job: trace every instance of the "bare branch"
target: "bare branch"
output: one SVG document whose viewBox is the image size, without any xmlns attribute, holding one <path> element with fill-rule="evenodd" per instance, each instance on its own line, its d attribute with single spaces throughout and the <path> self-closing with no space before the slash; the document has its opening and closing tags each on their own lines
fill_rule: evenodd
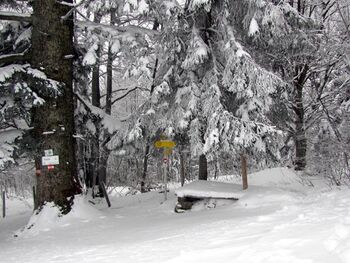
<svg viewBox="0 0 350 263">
<path fill-rule="evenodd" d="M 32 18 L 31 14 L 23 14 L 12 12 L 0 12 L 0 20 L 17 21 L 26 22 L 31 23 L 32 22 Z"/>
<path fill-rule="evenodd" d="M 135 88 L 131 89 L 127 92 L 121 96 L 113 100 L 111 104 L 113 105 L 114 103 L 124 98 L 129 94 L 134 91 L 140 88 L 141 87 L 136 86 Z"/>
</svg>

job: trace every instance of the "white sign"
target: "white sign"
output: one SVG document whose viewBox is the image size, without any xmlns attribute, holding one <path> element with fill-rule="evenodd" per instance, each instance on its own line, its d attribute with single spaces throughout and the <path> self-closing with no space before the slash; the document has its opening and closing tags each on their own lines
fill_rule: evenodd
<svg viewBox="0 0 350 263">
<path fill-rule="evenodd" d="M 45 156 L 53 156 L 53 149 L 47 149 L 49 150 L 44 150 Z"/>
<path fill-rule="evenodd" d="M 58 165 L 59 163 L 59 156 L 57 155 L 53 155 L 55 156 L 43 156 L 42 159 L 42 164 L 43 166 L 54 165 Z"/>
</svg>

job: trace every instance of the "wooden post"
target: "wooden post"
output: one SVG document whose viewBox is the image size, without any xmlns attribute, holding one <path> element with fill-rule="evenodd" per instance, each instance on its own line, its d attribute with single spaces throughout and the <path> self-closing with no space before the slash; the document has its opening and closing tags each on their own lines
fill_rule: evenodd
<svg viewBox="0 0 350 263">
<path fill-rule="evenodd" d="M 155 144 L 154 144 L 156 148 L 163 148 L 163 160 L 164 178 L 163 176 L 164 184 L 164 196 L 166 201 L 167 199 L 167 190 L 168 174 L 167 167 L 168 169 L 169 156 L 171 155 L 172 151 L 172 150 L 176 145 L 175 141 L 165 140 L 163 135 L 162 137 L 161 135 L 161 139 L 155 142 Z"/>
<path fill-rule="evenodd" d="M 241 162 L 242 178 L 243 190 L 246 190 L 248 187 L 247 170 L 247 163 L 246 156 L 243 154 L 241 154 Z"/>
<path fill-rule="evenodd" d="M 111 207 L 111 205 L 106 189 L 104 182 L 100 182 L 100 185 L 102 189 L 103 193 L 104 196 L 108 205 L 108 207 Z"/>
<path fill-rule="evenodd" d="M 33 186 L 32 190 L 33 188 L 33 202 L 34 206 L 33 204 L 33 209 L 34 211 L 37 207 L 36 198 L 35 186 Z"/>
<path fill-rule="evenodd" d="M 164 169 L 164 199 L 166 202 L 167 198 L 167 180 L 168 182 L 167 168 L 169 160 L 167 155 L 164 155 L 163 161 Z"/>
<path fill-rule="evenodd" d="M 3 212 L 2 210 L 3 214 L 3 218 L 5 218 L 6 214 L 6 205 L 5 194 L 5 190 L 3 190 L 2 193 L 2 204 L 3 210 L 2 208 Z"/>
</svg>

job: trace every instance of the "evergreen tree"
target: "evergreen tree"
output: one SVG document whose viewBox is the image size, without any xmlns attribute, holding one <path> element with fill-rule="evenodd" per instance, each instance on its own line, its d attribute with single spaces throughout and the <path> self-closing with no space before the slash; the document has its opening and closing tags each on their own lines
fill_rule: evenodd
<svg viewBox="0 0 350 263">
<path fill-rule="evenodd" d="M 245 151 L 250 152 L 265 151 L 271 136 L 276 132 L 267 116 L 272 101 L 270 97 L 277 87 L 285 85 L 283 81 L 260 64 L 257 55 L 250 51 L 254 43 L 237 40 L 242 39 L 249 40 L 259 29 L 252 26 L 245 27 L 246 20 L 255 25 L 253 14 L 256 9 L 261 12 L 273 3 L 259 5 L 254 1 L 238 1 L 225 2 L 217 1 L 187 1 L 185 6 L 177 5 L 166 5 L 162 14 L 167 19 L 159 20 L 165 35 L 162 42 L 163 52 L 159 55 L 160 65 L 156 78 L 156 84 L 151 96 L 149 105 L 152 109 L 154 121 L 150 129 L 159 130 L 171 137 L 177 138 L 179 134 L 183 134 L 188 138 L 193 156 L 198 156 L 200 160 L 200 179 L 206 179 L 207 169 L 207 158 L 212 161 L 217 155 L 217 151 L 229 152 L 233 155 L 238 155 Z"/>
<path fill-rule="evenodd" d="M 74 140 L 74 112 L 72 83 L 73 79 L 73 60 L 74 56 L 73 43 L 73 19 L 61 20 L 70 11 L 70 5 L 52 0 L 48 1 L 34 1 L 33 6 L 33 15 L 13 14 L 10 19 L 32 23 L 30 38 L 30 49 L 28 53 L 10 55 L 12 60 L 5 56 L 4 64 L 9 64 L 3 82 L 5 87 L 12 94 L 21 93 L 25 91 L 31 95 L 35 107 L 31 108 L 30 124 L 33 128 L 30 133 L 34 155 L 37 179 L 36 207 L 52 201 L 61 207 L 63 213 L 69 212 L 73 201 L 74 195 L 80 192 L 80 188 L 76 175 Z M 59 157 L 59 164 L 55 165 L 54 170 L 49 170 L 48 166 L 43 162 L 44 150 L 53 149 L 53 154 Z M 19 61 L 30 64 L 11 64 Z M 24 100 L 20 99 L 20 103 L 25 104 Z M 17 85 L 15 80 L 20 80 Z M 5 20 L 10 18 L 1 17 Z"/>
</svg>

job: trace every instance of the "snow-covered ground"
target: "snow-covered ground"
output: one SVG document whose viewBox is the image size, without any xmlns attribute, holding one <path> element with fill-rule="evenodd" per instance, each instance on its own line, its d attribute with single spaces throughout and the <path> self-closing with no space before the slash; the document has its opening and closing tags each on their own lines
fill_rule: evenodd
<svg viewBox="0 0 350 263">
<path fill-rule="evenodd" d="M 199 209 L 179 214 L 173 212 L 176 201 L 175 195 L 171 192 L 167 201 L 163 203 L 163 195 L 155 192 L 139 195 L 112 198 L 112 207 L 108 209 L 103 200 L 95 206 L 82 197 L 78 197 L 72 213 L 64 217 L 56 218 L 57 210 L 53 207 L 47 206 L 39 216 L 34 216 L 29 220 L 32 211 L 28 206 L 17 200 L 8 200 L 8 217 L 0 220 L 0 262 L 126 262 L 188 262 L 283 263 L 329 263 L 350 263 L 350 192 L 348 188 L 331 190 L 325 187 L 310 188 L 290 170 L 277 168 L 249 175 L 250 185 L 257 185 L 262 187 L 251 187 L 240 199 L 212 209 Z M 17 230 L 22 226 L 27 224 L 27 228 L 22 232 Z M 237 183 L 237 179 L 231 177 L 231 181 Z"/>
</svg>

